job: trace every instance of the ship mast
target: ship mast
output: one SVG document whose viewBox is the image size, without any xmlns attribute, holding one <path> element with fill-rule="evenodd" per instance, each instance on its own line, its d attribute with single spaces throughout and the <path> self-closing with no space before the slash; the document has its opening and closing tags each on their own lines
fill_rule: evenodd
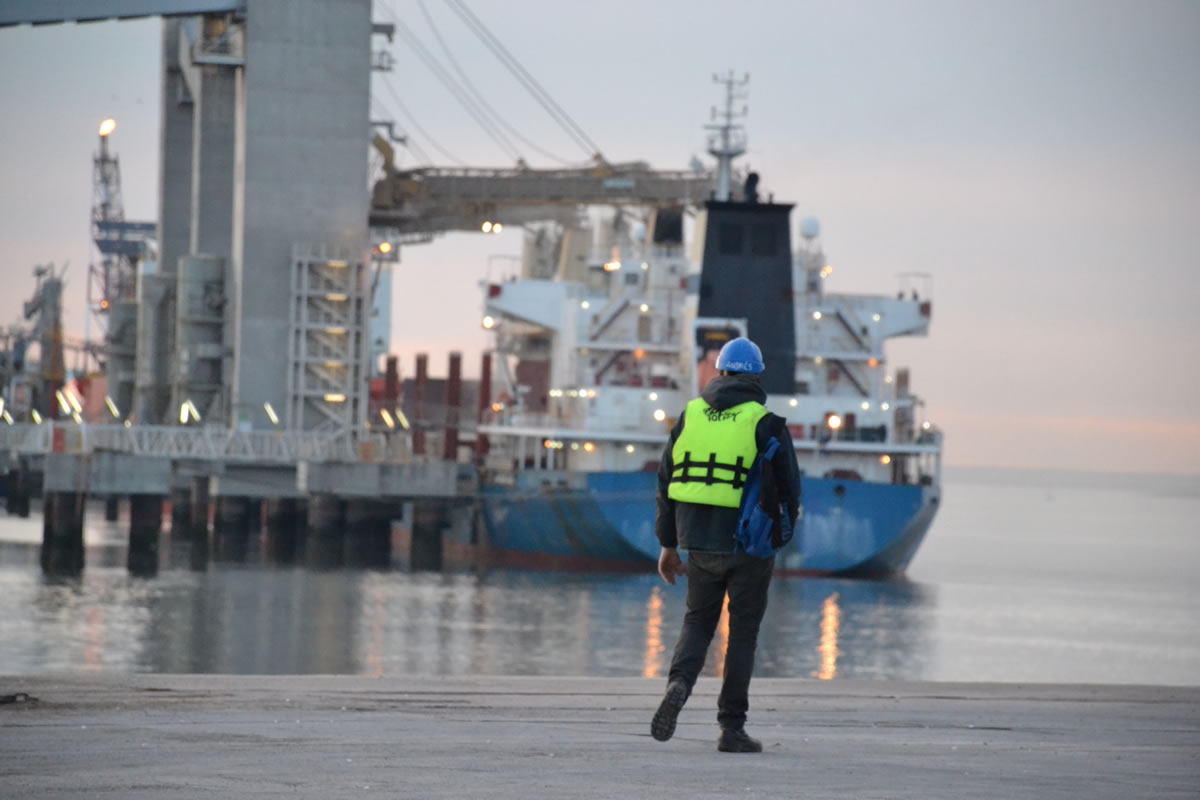
<svg viewBox="0 0 1200 800">
<path fill-rule="evenodd" d="M 731 69 L 726 77 L 713 76 L 714 83 L 725 84 L 725 108 L 720 114 L 714 106 L 711 118 L 720 122 L 704 126 L 715 133 L 709 139 L 709 153 L 717 159 L 717 185 L 715 199 L 719 201 L 729 201 L 731 197 L 733 159 L 744 154 L 746 141 L 743 127 L 735 122 L 748 114 L 748 106 L 744 106 L 740 112 L 734 112 L 734 101 L 745 99 L 748 95 L 745 89 L 749 82 L 748 72 L 741 80 L 735 79 Z"/>
</svg>

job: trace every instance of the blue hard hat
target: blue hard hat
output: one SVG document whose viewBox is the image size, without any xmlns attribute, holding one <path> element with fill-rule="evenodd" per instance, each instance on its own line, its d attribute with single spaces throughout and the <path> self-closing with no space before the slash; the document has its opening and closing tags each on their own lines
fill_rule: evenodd
<svg viewBox="0 0 1200 800">
<path fill-rule="evenodd" d="M 738 373 L 761 374 L 764 370 L 764 364 L 760 348 L 750 340 L 742 337 L 738 337 L 726 343 L 722 348 L 717 358 L 716 367 L 719 370 Z"/>
</svg>

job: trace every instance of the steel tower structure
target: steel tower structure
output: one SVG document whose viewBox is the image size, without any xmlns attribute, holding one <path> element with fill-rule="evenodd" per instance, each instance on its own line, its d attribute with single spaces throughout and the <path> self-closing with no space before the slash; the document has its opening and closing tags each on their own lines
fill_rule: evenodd
<svg viewBox="0 0 1200 800">
<path fill-rule="evenodd" d="M 124 217 L 119 160 L 110 150 L 109 138 L 117 126 L 114 120 L 108 119 L 101 123 L 99 130 L 99 149 L 93 160 L 91 235 L 98 253 L 98 260 L 89 266 L 87 291 L 90 316 L 97 316 L 105 333 L 105 363 L 107 374 L 107 393 L 114 407 L 125 413 L 132 409 L 137 331 L 136 277 L 138 261 L 145 251 L 147 237 L 154 233 L 154 223 L 127 222 Z"/>
<path fill-rule="evenodd" d="M 392 35 L 395 25 L 372 23 L 372 0 L 58 0 L 13 0 L 0 5 L 0 25 L 163 15 L 158 225 L 144 227 L 123 220 L 118 164 L 103 136 L 94 171 L 93 237 L 102 257 L 94 270 L 94 308 L 106 314 L 109 385 L 123 417 L 132 410 L 137 424 L 165 424 L 175 419 L 244 431 L 357 431 L 365 423 L 369 355 L 372 243 L 384 241 L 395 249 L 449 230 L 483 230 L 546 220 L 572 223 L 586 205 L 693 206 L 711 193 L 712 177 L 702 171 L 662 173 L 642 163 L 609 163 L 597 155 L 588 165 L 564 170 L 396 169 L 388 158 L 384 177 L 369 194 L 366 146 L 371 139 L 370 72 L 389 63 L 371 56 L 372 35 Z M 137 269 L 137 258 L 148 234 L 156 241 L 157 272 Z"/>
</svg>

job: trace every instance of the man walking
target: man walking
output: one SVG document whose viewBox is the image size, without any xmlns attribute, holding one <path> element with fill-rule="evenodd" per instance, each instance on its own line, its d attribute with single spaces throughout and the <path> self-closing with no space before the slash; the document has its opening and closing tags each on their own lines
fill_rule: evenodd
<svg viewBox="0 0 1200 800">
<path fill-rule="evenodd" d="M 800 478 L 794 450 L 784 419 L 767 411 L 759 377 L 764 369 L 760 348 L 746 338 L 737 338 L 724 345 L 715 364 L 720 372 L 688 406 L 672 431 L 659 467 L 655 531 L 660 542 L 659 573 L 668 584 L 687 574 L 687 611 L 671 663 L 666 693 L 650 725 L 653 738 L 664 742 L 672 737 L 678 716 L 699 675 L 728 594 L 729 632 L 722 689 L 718 700 L 719 750 L 723 752 L 761 752 L 762 744 L 744 731 L 758 630 L 765 611 L 774 558 L 754 558 L 734 546 L 744 481 L 755 457 L 773 435 L 780 445 L 763 477 L 772 480 L 793 526 L 799 515 Z M 676 548 L 688 551 L 686 570 Z"/>
</svg>

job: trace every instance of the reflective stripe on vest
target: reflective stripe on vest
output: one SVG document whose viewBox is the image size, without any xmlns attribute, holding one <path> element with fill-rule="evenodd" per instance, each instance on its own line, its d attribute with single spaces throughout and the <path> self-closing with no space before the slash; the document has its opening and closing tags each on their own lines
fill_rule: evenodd
<svg viewBox="0 0 1200 800">
<path fill-rule="evenodd" d="M 751 401 L 718 412 L 701 398 L 695 398 L 686 405 L 683 429 L 672 450 L 672 473 L 668 489 L 669 498 L 676 501 L 735 508 L 739 507 L 744 484 L 757 452 L 756 425 L 769 412 L 761 403 Z"/>
</svg>

